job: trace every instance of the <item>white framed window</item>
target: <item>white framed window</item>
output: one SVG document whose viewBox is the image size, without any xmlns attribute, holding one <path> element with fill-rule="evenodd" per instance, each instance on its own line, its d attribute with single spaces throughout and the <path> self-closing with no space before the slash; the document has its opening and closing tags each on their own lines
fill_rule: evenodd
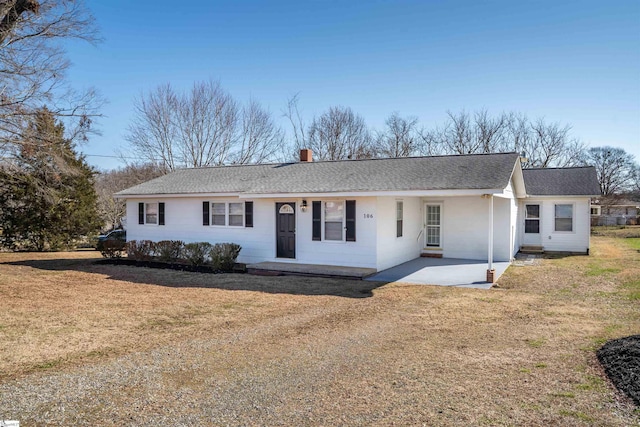
<svg viewBox="0 0 640 427">
<path fill-rule="evenodd" d="M 396 237 L 402 237 L 403 235 L 403 201 L 396 201 Z"/>
<path fill-rule="evenodd" d="M 326 201 L 324 204 L 323 214 L 324 228 L 324 240 L 331 241 L 344 241 L 345 220 L 344 209 L 344 201 Z"/>
<path fill-rule="evenodd" d="M 245 227 L 245 215 L 246 211 L 244 202 L 211 202 L 210 207 L 211 225 L 214 226 Z M 205 219 L 205 224 L 208 225 Z"/>
<path fill-rule="evenodd" d="M 240 227 L 244 226 L 244 203 L 240 202 L 241 203 L 228 203 L 228 225 L 231 226 Z"/>
<path fill-rule="evenodd" d="M 530 234 L 540 234 L 540 204 L 526 204 L 525 207 L 525 233 Z"/>
<path fill-rule="evenodd" d="M 220 202 L 211 202 L 211 225 L 218 226 L 226 226 L 227 222 L 226 221 L 226 203 Z"/>
<path fill-rule="evenodd" d="M 254 201 L 238 202 L 230 202 L 216 201 L 216 202 L 202 201 L 202 226 L 231 227 L 240 227 L 253 228 L 253 209 Z"/>
<path fill-rule="evenodd" d="M 556 232 L 573 232 L 573 218 L 574 204 L 556 204 L 555 207 L 555 228 L 554 228 Z"/>
<path fill-rule="evenodd" d="M 150 224 L 157 225 L 158 223 L 158 205 L 157 201 L 152 203 L 145 203 L 145 224 Z"/>
<path fill-rule="evenodd" d="M 165 225 L 165 202 L 138 202 L 138 224 L 143 225 L 157 225 L 161 226 Z"/>
<path fill-rule="evenodd" d="M 441 235 L 441 220 L 442 204 L 428 204 L 426 207 L 426 247 L 440 247 L 442 242 Z"/>
</svg>

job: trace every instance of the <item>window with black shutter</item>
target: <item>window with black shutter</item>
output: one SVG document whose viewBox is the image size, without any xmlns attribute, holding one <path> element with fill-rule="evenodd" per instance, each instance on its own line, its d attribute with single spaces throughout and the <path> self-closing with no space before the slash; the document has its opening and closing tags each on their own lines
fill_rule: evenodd
<svg viewBox="0 0 640 427">
<path fill-rule="evenodd" d="M 312 240 L 317 241 L 321 241 L 322 219 L 322 206 L 320 201 L 312 201 Z"/>
<path fill-rule="evenodd" d="M 209 209 L 210 205 L 208 201 L 204 201 L 202 204 L 202 208 L 203 216 L 202 215 L 203 226 L 207 226 L 210 224 L 210 220 Z"/>
<path fill-rule="evenodd" d="M 145 222 L 144 220 L 145 218 L 144 203 L 141 202 L 138 204 L 139 224 L 144 224 Z"/>
<path fill-rule="evenodd" d="M 346 241 L 356 241 L 356 200 L 346 200 Z"/>
<path fill-rule="evenodd" d="M 158 224 L 161 225 L 165 225 L 165 203 L 160 202 L 158 206 Z"/>
<path fill-rule="evenodd" d="M 249 201 L 250 202 L 245 202 L 245 227 L 253 227 L 253 202 Z"/>
</svg>

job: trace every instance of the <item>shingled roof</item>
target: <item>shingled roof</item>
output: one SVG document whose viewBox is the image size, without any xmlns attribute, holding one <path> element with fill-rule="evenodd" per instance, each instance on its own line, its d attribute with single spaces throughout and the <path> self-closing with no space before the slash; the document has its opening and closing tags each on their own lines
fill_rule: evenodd
<svg viewBox="0 0 640 427">
<path fill-rule="evenodd" d="M 523 169 L 523 176 L 527 194 L 533 196 L 549 196 L 553 195 L 566 196 L 596 196 L 601 194 L 595 168 L 591 166 L 587 167 L 559 168 Z"/>
<path fill-rule="evenodd" d="M 182 169 L 117 193 L 121 197 L 141 195 L 221 193 L 242 194 L 279 194 L 431 190 L 504 189 L 508 184 L 518 157 L 518 153 L 485 154 L 357 160 L 308 162 L 254 165 L 236 165 L 204 168 Z"/>
</svg>

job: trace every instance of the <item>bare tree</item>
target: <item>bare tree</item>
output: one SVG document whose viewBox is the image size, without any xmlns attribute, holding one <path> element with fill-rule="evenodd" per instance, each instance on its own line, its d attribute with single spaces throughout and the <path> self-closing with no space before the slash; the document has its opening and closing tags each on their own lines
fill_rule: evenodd
<svg viewBox="0 0 640 427">
<path fill-rule="evenodd" d="M 319 117 L 313 119 L 307 131 L 307 148 L 311 148 L 317 160 L 335 160 L 369 158 L 373 156 L 372 138 L 363 118 L 353 112 L 349 107 L 331 107 Z"/>
<path fill-rule="evenodd" d="M 386 127 L 384 131 L 377 133 L 375 143 L 376 155 L 383 157 L 408 157 L 414 155 L 418 152 L 420 137 L 416 127 L 418 122 L 417 117 L 402 117 L 395 111 L 385 122 Z"/>
<path fill-rule="evenodd" d="M 175 152 L 178 147 L 173 147 L 178 135 L 178 129 L 175 116 L 179 102 L 176 94 L 169 84 L 159 86 L 146 96 L 142 96 L 134 100 L 134 113 L 132 121 L 128 128 L 128 134 L 125 138 L 132 144 L 135 154 L 145 161 L 159 164 L 165 171 L 175 170 L 179 165 L 180 160 Z"/>
<path fill-rule="evenodd" d="M 188 93 L 178 93 L 168 84 L 160 86 L 146 95 L 142 95 L 134 101 L 135 112 L 126 137 L 136 155 L 149 163 L 159 163 L 167 172 L 182 167 L 193 167 L 212 166 L 233 163 L 263 162 L 271 159 L 278 150 L 281 143 L 282 131 L 275 123 L 271 114 L 254 101 L 250 101 L 245 107 L 241 107 L 221 86 L 217 81 L 196 82 Z"/>
<path fill-rule="evenodd" d="M 77 39 L 94 43 L 99 40 L 93 17 L 80 0 L 2 0 L 0 4 L 0 143 L 1 156 L 12 158 L 13 147 L 24 142 L 23 134 L 31 117 L 45 104 L 56 120 L 63 120 L 67 133 L 67 137 L 73 140 L 83 139 L 91 128 L 91 117 L 95 116 L 100 103 L 95 91 L 77 92 L 70 87 L 66 80 L 66 72 L 70 65 L 62 45 L 64 40 Z"/>
<path fill-rule="evenodd" d="M 257 163 L 262 163 L 271 159 L 282 150 L 283 139 L 284 135 L 280 127 L 275 124 L 273 116 L 258 103 L 255 101 L 250 101 L 242 110 L 240 139 L 237 151 L 232 157 L 234 163 L 242 164 Z"/>
<path fill-rule="evenodd" d="M 589 150 L 589 163 L 595 167 L 603 196 L 610 196 L 632 190 L 633 182 L 638 165 L 634 161 L 634 157 L 621 148 L 617 148 L 607 146 L 603 147 L 594 147 Z"/>
<path fill-rule="evenodd" d="M 474 137 L 480 152 L 487 153 L 508 151 L 512 148 L 511 144 L 507 141 L 506 134 L 507 129 L 508 115 L 502 114 L 492 118 L 487 111 L 483 109 L 475 113 L 474 118 Z"/>
<path fill-rule="evenodd" d="M 97 202 L 98 206 L 98 213 L 102 221 L 102 227 L 106 230 L 118 228 L 124 225 L 122 222 L 126 215 L 126 206 L 124 201 L 113 197 L 116 192 L 120 191 L 133 186 L 163 175 L 163 167 L 153 164 L 132 164 L 122 168 L 102 172 L 97 175 L 95 181 L 95 187 L 98 198 Z"/>
<path fill-rule="evenodd" d="M 225 91 L 218 82 L 209 81 L 194 84 L 190 93 L 179 97 L 175 118 L 178 130 L 177 144 L 180 150 L 182 164 L 191 167 L 222 165 L 228 162 L 228 158 L 235 141 L 239 115 L 238 106 L 230 94 Z"/>
<path fill-rule="evenodd" d="M 561 157 L 566 146 L 570 129 L 568 125 L 563 126 L 558 123 L 547 124 L 542 117 L 530 125 L 532 132 L 532 136 L 529 140 L 529 144 L 526 148 L 526 156 L 531 167 L 538 167 L 543 168 L 550 167 L 555 164 Z"/>
<path fill-rule="evenodd" d="M 526 115 L 518 112 L 509 112 L 506 117 L 506 128 L 505 132 L 506 134 L 505 138 L 512 144 L 513 150 L 519 153 L 525 153 L 526 149 L 529 147 L 532 135 L 529 121 Z M 509 151 L 508 149 L 504 151 Z"/>
<path fill-rule="evenodd" d="M 442 136 L 444 131 L 437 127 L 433 129 L 422 127 L 418 133 L 420 140 L 419 146 L 419 155 L 432 156 L 442 155 L 446 153 L 446 150 L 443 144 L 443 140 Z"/>
<path fill-rule="evenodd" d="M 636 200 L 640 200 L 640 164 L 636 163 L 632 173 L 631 186 L 631 191 Z"/>
<path fill-rule="evenodd" d="M 298 107 L 299 99 L 299 94 L 297 94 L 288 99 L 286 108 L 283 111 L 283 116 L 286 117 L 291 125 L 293 136 L 293 141 L 292 141 L 295 154 L 294 158 L 296 158 L 300 149 L 307 148 L 307 140 L 305 132 L 305 125 Z"/>
<path fill-rule="evenodd" d="M 504 113 L 491 117 L 486 110 L 481 110 L 472 115 L 463 110 L 459 113 L 447 112 L 448 117 L 443 126 L 432 129 L 422 129 L 420 135 L 422 142 L 421 151 L 426 155 L 445 154 L 466 154 L 516 151 L 523 154 L 526 160 L 523 164 L 524 167 L 560 167 L 584 165 L 586 161 L 586 146 L 570 134 L 571 126 L 555 123 L 549 123 L 541 118 L 532 123 L 525 115 L 516 112 Z"/>
<path fill-rule="evenodd" d="M 443 128 L 441 138 L 441 143 L 447 153 L 456 154 L 465 154 L 476 153 L 480 149 L 480 145 L 473 137 L 474 133 L 472 127 L 471 119 L 468 113 L 464 110 L 459 113 L 455 114 L 450 111 L 447 112 L 448 122 Z"/>
</svg>

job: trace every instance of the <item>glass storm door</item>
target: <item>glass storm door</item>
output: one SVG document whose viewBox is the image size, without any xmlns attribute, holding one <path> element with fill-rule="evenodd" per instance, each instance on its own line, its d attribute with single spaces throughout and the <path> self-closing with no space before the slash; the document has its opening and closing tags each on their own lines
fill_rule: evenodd
<svg viewBox="0 0 640 427">
<path fill-rule="evenodd" d="M 441 205 L 437 204 L 428 204 L 426 207 L 426 223 L 425 238 L 426 240 L 425 245 L 427 248 L 432 247 L 441 247 L 442 243 L 441 213 Z"/>
</svg>

